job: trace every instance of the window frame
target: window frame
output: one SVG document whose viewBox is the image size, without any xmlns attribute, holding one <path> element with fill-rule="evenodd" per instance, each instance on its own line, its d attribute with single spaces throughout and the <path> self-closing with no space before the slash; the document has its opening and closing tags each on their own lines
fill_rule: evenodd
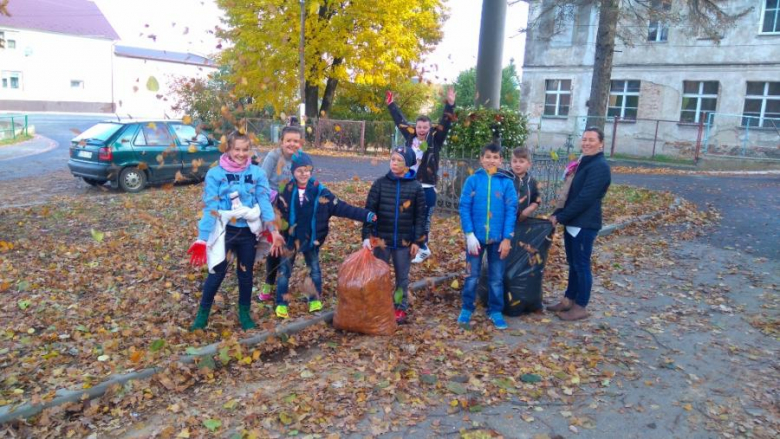
<svg viewBox="0 0 780 439">
<path fill-rule="evenodd" d="M 85 87 L 84 80 L 76 79 L 78 80 L 71 79 L 70 82 L 70 88 L 73 89 L 84 89 Z M 76 83 L 76 85 L 73 84 Z"/>
<path fill-rule="evenodd" d="M 777 84 L 780 88 L 780 82 L 774 81 L 746 81 L 745 98 L 743 105 L 742 119 L 740 126 L 744 128 L 776 128 L 776 126 L 769 127 L 764 125 L 765 119 L 776 120 L 780 119 L 780 117 L 766 117 L 766 108 L 769 101 L 776 101 L 780 102 L 780 93 L 776 94 L 769 94 L 770 84 Z M 746 108 L 748 100 L 761 100 L 761 106 L 758 117 L 758 125 L 745 124 L 745 120 L 753 120 L 756 116 L 751 115 L 746 117 Z M 762 95 L 754 95 L 748 94 L 749 84 L 753 83 L 763 84 L 763 90 Z"/>
<path fill-rule="evenodd" d="M 764 28 L 766 13 L 768 10 L 768 4 L 769 0 L 763 0 L 760 11 L 759 29 L 758 30 L 760 35 L 780 35 L 780 1 L 778 1 L 773 9 L 775 13 L 774 16 L 774 31 L 764 31 Z"/>
<path fill-rule="evenodd" d="M 718 99 L 720 90 L 720 86 L 719 81 L 701 80 L 684 80 L 683 83 L 681 103 L 680 118 L 679 122 L 683 124 L 697 124 L 701 123 L 702 108 L 701 108 L 703 99 L 715 99 L 715 109 L 711 111 L 707 110 L 703 110 L 706 112 L 716 112 Z M 696 107 L 694 115 L 694 121 L 687 121 L 683 120 L 683 113 L 692 111 L 683 108 L 683 103 L 686 98 L 696 98 Z M 715 83 L 717 87 L 717 93 L 713 95 L 713 94 L 704 94 L 704 87 L 705 83 Z M 685 83 L 698 83 L 698 89 L 696 93 L 685 93 Z"/>
<path fill-rule="evenodd" d="M 0 72 L 0 88 L 4 89 L 15 90 L 23 90 L 23 75 L 21 71 L 16 71 L 4 70 Z M 17 86 L 13 88 L 12 81 L 14 79 L 16 79 Z"/>
<path fill-rule="evenodd" d="M 646 41 L 652 43 L 668 43 L 668 36 L 670 27 L 668 22 L 666 22 L 660 19 L 649 19 L 647 27 L 647 36 Z M 653 5 L 651 9 L 657 9 L 666 12 L 671 11 L 672 5 L 672 0 L 658 0 L 658 5 Z M 651 32 L 655 31 L 655 37 L 651 39 Z"/>
<path fill-rule="evenodd" d="M 571 109 L 572 99 L 572 79 L 545 79 L 544 82 L 544 107 L 542 117 L 551 118 L 567 118 Z M 555 110 L 554 114 L 547 114 L 547 99 L 548 95 L 555 95 Z M 569 96 L 569 102 L 567 106 L 566 114 L 561 114 L 561 96 L 565 95 Z M 557 88 L 553 90 L 548 89 L 548 83 L 553 81 L 558 81 Z M 569 86 L 567 90 L 562 89 L 563 82 L 568 80 Z"/>
<path fill-rule="evenodd" d="M 639 100 L 641 89 L 641 80 L 618 79 L 616 80 L 611 80 L 610 85 L 609 100 L 613 95 L 622 97 L 620 106 L 611 106 L 608 99 L 607 116 L 609 118 L 610 109 L 615 108 L 619 108 L 621 113 L 617 116 L 622 120 L 636 120 L 638 116 Z M 637 96 L 637 103 L 636 107 L 627 107 L 626 102 L 629 96 Z M 639 86 L 637 91 L 628 91 L 629 82 L 637 82 Z M 623 82 L 623 89 L 618 91 L 613 91 L 612 86 L 617 82 Z M 625 112 L 627 108 L 635 110 L 636 114 L 632 117 L 626 117 Z"/>
</svg>

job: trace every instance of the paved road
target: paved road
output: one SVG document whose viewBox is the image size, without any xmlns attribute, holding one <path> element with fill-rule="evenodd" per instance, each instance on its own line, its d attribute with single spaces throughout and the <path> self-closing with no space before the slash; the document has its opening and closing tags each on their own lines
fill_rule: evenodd
<svg viewBox="0 0 780 439">
<path fill-rule="evenodd" d="M 721 176 L 699 175 L 684 176 L 664 175 L 626 175 L 616 174 L 612 180 L 617 184 L 628 184 L 655 190 L 668 190 L 693 202 L 701 209 L 715 207 L 723 216 L 721 227 L 716 228 L 706 239 L 710 243 L 721 248 L 732 248 L 756 255 L 780 260 L 780 246 L 777 238 L 780 234 L 780 176 Z M 98 116 L 32 115 L 30 123 L 35 124 L 37 132 L 58 142 L 59 146 L 48 152 L 24 158 L 0 161 L 0 181 L 12 179 L 56 174 L 61 175 L 67 170 L 68 144 L 74 134 L 72 130 L 83 131 L 96 122 L 107 118 Z M 388 168 L 386 159 L 325 157 L 314 157 L 316 175 L 324 182 L 357 178 L 370 181 L 385 173 Z M 75 188 L 76 180 L 72 179 Z"/>
<path fill-rule="evenodd" d="M 82 132 L 99 121 L 110 118 L 110 116 L 51 115 L 34 114 L 29 116 L 28 123 L 35 126 L 36 132 L 57 142 L 58 146 L 51 150 L 40 154 L 13 159 L 4 160 L 0 161 L 0 180 L 9 180 L 19 178 L 42 176 L 68 168 L 67 164 L 70 140 L 75 136 L 73 129 Z"/>
</svg>

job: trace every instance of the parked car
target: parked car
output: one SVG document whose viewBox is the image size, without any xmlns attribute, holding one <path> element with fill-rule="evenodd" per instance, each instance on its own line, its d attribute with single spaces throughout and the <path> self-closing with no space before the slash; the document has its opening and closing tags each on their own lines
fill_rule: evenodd
<svg viewBox="0 0 780 439">
<path fill-rule="evenodd" d="M 219 144 L 192 126 L 179 121 L 161 120 L 110 120 L 96 124 L 72 139 L 68 167 L 73 175 L 81 178 L 90 185 L 100 185 L 107 181 L 127 192 L 139 192 L 147 185 L 175 181 L 182 178 L 199 180 L 203 179 L 211 164 L 220 158 Z"/>
</svg>

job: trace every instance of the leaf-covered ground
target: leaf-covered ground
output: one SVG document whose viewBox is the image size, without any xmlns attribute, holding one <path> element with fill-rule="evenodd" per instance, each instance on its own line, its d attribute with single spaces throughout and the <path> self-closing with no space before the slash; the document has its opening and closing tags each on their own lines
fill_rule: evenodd
<svg viewBox="0 0 780 439">
<path fill-rule="evenodd" d="M 201 186 L 192 184 L 167 190 L 153 189 L 136 196 L 116 194 L 98 197 L 63 198 L 47 205 L 1 211 L 0 236 L 5 237 L 0 252 L 0 293 L 4 298 L 0 310 L 0 355 L 5 369 L 0 395 L 3 405 L 49 398 L 59 388 L 90 387 L 108 375 L 168 362 L 172 354 L 183 354 L 187 349 L 230 338 L 237 329 L 233 307 L 238 295 L 234 276 L 227 277 L 208 331 L 202 334 L 190 334 L 186 330 L 194 314 L 205 272 L 188 266 L 185 251 L 195 235 Z M 412 271 L 412 279 L 461 271 L 464 266 L 456 217 L 438 218 L 432 235 L 435 257 Z M 351 221 L 336 219 L 322 255 L 326 299 L 334 298 L 337 267 L 344 257 L 359 248 L 359 227 Z M 610 195 L 605 215 L 608 220 L 669 206 L 670 196 L 631 188 L 616 188 Z M 349 182 L 330 185 L 343 199 L 359 204 L 364 200 L 368 183 Z M 277 323 L 267 306 L 256 306 L 252 309 L 262 329 L 268 329 Z M 304 317 L 306 313 L 302 301 L 292 304 L 293 317 Z M 255 269 L 262 272 L 262 262 Z"/>
<path fill-rule="evenodd" d="M 534 410 L 549 405 L 571 405 L 587 394 L 608 392 L 639 375 L 634 365 L 639 361 L 620 331 L 595 319 L 579 325 L 563 325 L 547 313 L 517 318 L 509 332 L 499 333 L 479 314 L 471 332 L 458 329 L 453 323 L 460 305 L 459 290 L 463 281 L 415 293 L 411 321 L 390 338 L 366 337 L 318 325 L 288 339 L 273 339 L 253 349 L 239 348 L 234 307 L 237 295 L 234 276 L 227 277 L 208 331 L 191 335 L 186 330 L 194 314 L 204 273 L 189 267 L 184 253 L 195 233 L 200 186 L 183 186 L 168 190 L 154 189 L 135 196 L 116 194 L 100 197 L 65 198 L 46 205 L 0 211 L 0 236 L 13 237 L 0 244 L 0 292 L 5 299 L 0 310 L 0 359 L 3 369 L 2 398 L 5 405 L 49 399 L 58 388 L 90 387 L 112 374 L 155 365 L 166 366 L 164 374 L 114 389 L 98 400 L 53 408 L 24 424 L 16 424 L 11 433 L 41 437 L 86 436 L 93 432 L 132 437 L 196 437 L 213 432 L 219 436 L 270 437 L 294 433 L 341 437 L 354 430 L 370 434 L 405 431 L 424 421 L 433 430 L 449 428 L 445 418 L 425 418 L 432 408 L 464 421 L 495 405 L 521 402 L 531 408 L 518 414 L 524 423 L 534 423 Z M 685 238 L 713 218 L 684 203 L 681 208 L 652 223 L 635 226 L 603 240 L 604 252 L 617 251 L 621 259 L 597 257 L 594 269 L 604 280 L 597 291 L 624 291 L 628 288 L 605 275 L 639 269 L 667 248 L 638 240 L 630 245 L 614 244 L 674 224 L 686 224 L 675 238 Z M 436 219 L 432 236 L 435 258 L 413 269 L 412 280 L 465 270 L 456 216 Z M 672 195 L 615 186 L 605 204 L 605 222 L 664 209 L 672 202 Z M 333 306 L 336 270 L 342 258 L 359 247 L 359 227 L 351 221 L 337 220 L 322 254 L 327 306 Z M 565 261 L 556 241 L 547 264 L 545 291 L 560 292 L 564 283 Z M 223 342 L 218 357 L 185 367 L 175 362 L 175 356 L 212 342 Z M 365 197 L 368 183 L 350 182 L 328 185 L 344 199 L 359 204 Z M 261 331 L 278 324 L 267 306 L 252 307 Z M 566 414 L 573 430 L 593 428 L 595 417 Z M 769 315 L 756 313 L 750 323 L 771 334 L 776 326 Z M 302 302 L 292 303 L 293 318 L 308 318 Z M 602 318 L 617 315 L 619 311 L 604 310 Z M 598 296 L 596 306 L 606 306 Z"/>
</svg>

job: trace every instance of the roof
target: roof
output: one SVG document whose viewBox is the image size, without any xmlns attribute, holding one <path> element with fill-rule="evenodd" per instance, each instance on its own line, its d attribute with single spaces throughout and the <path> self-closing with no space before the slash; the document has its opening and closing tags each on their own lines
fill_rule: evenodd
<svg viewBox="0 0 780 439">
<path fill-rule="evenodd" d="M 176 63 L 196 65 L 217 68 L 216 64 L 211 60 L 205 57 L 193 54 L 181 52 L 176 52 L 127 46 L 115 45 L 115 55 L 126 57 L 162 61 Z"/>
<path fill-rule="evenodd" d="M 119 36 L 95 3 L 88 0 L 17 0 L 8 2 L 7 10 L 12 15 L 8 16 L 0 14 L 0 27 L 5 26 L 21 29 L 26 29 L 59 33 L 85 37 L 118 40 Z"/>
</svg>

